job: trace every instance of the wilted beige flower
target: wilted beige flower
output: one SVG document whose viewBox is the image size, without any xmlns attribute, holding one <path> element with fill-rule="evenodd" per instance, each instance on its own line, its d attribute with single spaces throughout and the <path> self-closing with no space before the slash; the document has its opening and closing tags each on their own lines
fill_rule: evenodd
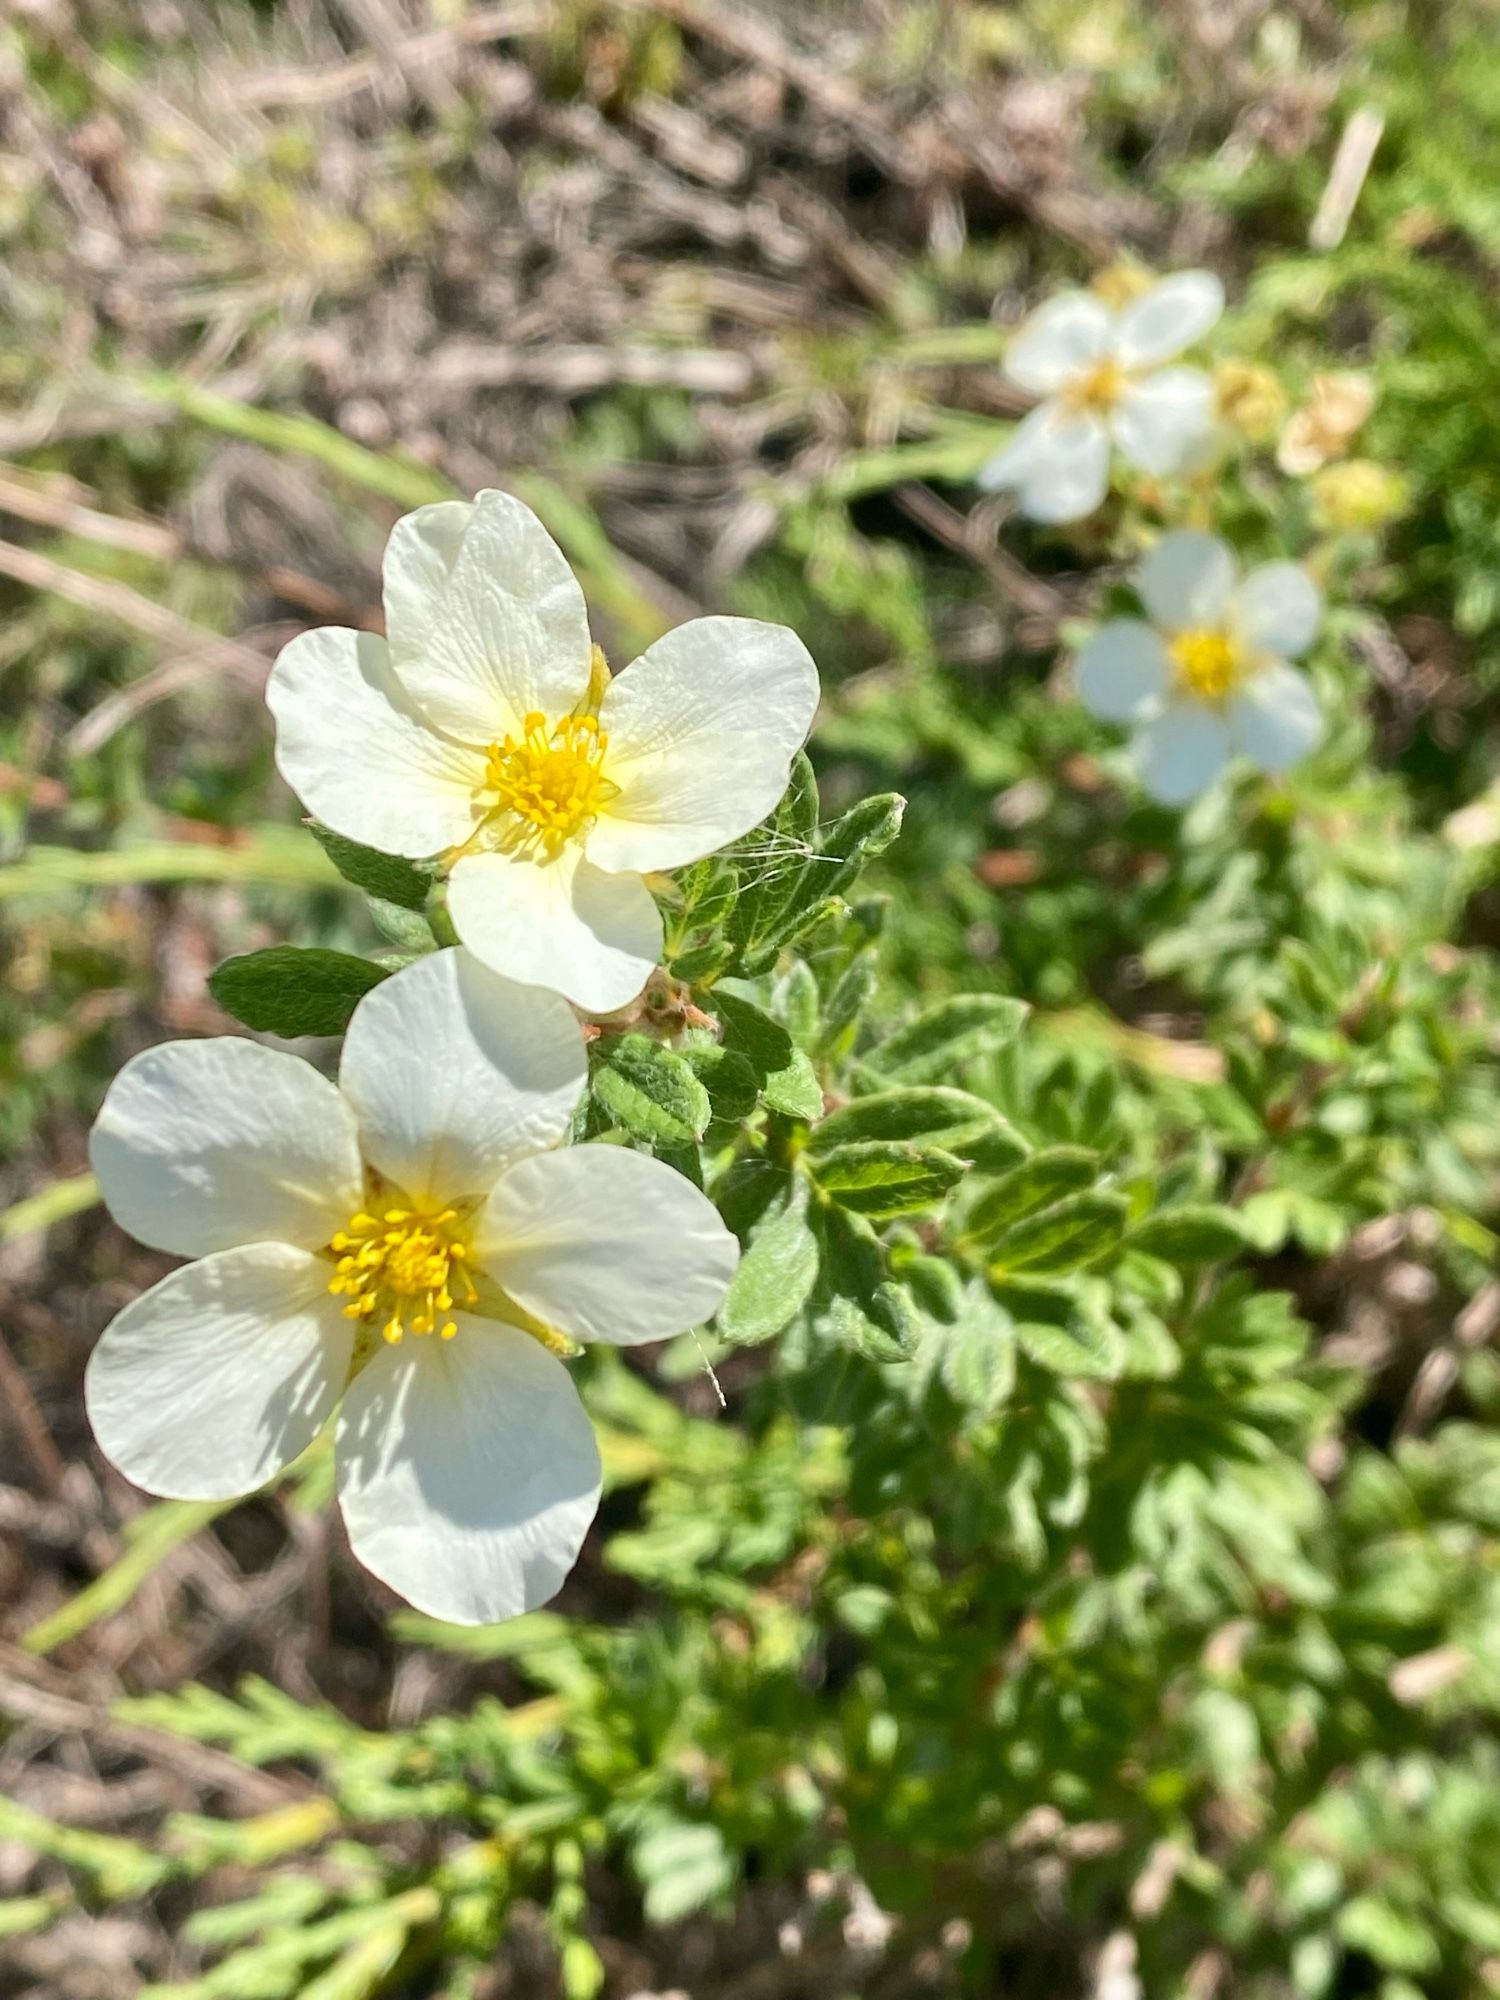
<svg viewBox="0 0 1500 2000">
<path fill-rule="evenodd" d="M 1293 415 L 1282 433 L 1276 460 L 1282 471 L 1294 476 L 1307 476 L 1332 460 L 1342 457 L 1374 408 L 1375 388 L 1368 375 L 1347 371 L 1315 375 L 1308 403 Z"/>
</svg>

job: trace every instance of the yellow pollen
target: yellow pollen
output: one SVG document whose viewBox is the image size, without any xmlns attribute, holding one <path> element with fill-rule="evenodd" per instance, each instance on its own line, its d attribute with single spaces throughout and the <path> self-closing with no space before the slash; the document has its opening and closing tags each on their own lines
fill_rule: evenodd
<svg viewBox="0 0 1500 2000">
<path fill-rule="evenodd" d="M 398 1343 L 407 1331 L 417 1335 L 437 1333 L 445 1340 L 454 1337 L 457 1324 L 445 1317 L 456 1303 L 473 1306 L 478 1294 L 466 1267 L 469 1249 L 455 1234 L 461 1211 L 451 1207 L 430 1215 L 394 1206 L 378 1216 L 362 1210 L 352 1216 L 346 1228 L 333 1235 L 328 1248 L 337 1261 L 328 1291 L 347 1300 L 342 1310 L 347 1318 L 370 1322 L 378 1318 L 384 1339 Z"/>
<path fill-rule="evenodd" d="M 1223 632 L 1208 628 L 1194 628 L 1180 633 L 1169 645 L 1181 689 L 1207 701 L 1221 701 L 1233 692 L 1241 677 L 1244 663 L 1237 647 Z"/>
<path fill-rule="evenodd" d="M 618 792 L 601 770 L 608 740 L 593 714 L 571 715 L 550 729 L 542 712 L 530 712 L 525 718 L 522 736 L 490 745 L 484 783 L 496 800 L 486 818 L 509 823 L 500 827 L 498 843 L 503 851 L 540 851 L 554 859 L 568 841 L 587 829 L 604 803 Z"/>
<path fill-rule="evenodd" d="M 1104 415 L 1112 410 L 1126 387 L 1127 378 L 1124 369 L 1112 358 L 1106 357 L 1098 362 L 1084 375 L 1065 390 L 1064 401 L 1075 411 L 1089 411 Z"/>
</svg>

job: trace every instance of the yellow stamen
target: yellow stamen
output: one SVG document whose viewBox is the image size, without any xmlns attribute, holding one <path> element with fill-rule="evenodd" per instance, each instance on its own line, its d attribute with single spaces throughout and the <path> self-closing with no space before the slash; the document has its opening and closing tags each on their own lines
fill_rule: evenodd
<svg viewBox="0 0 1500 2000">
<path fill-rule="evenodd" d="M 568 716 L 550 730 L 542 712 L 530 712 L 525 718 L 522 736 L 489 745 L 484 785 L 494 800 L 483 824 L 495 826 L 500 850 L 555 858 L 569 840 L 584 832 L 617 789 L 604 777 L 602 767 L 608 739 L 592 713 Z"/>
<path fill-rule="evenodd" d="M 456 1323 L 442 1317 L 452 1311 L 456 1297 L 465 1308 L 476 1304 L 478 1293 L 465 1266 L 470 1252 L 456 1232 L 464 1226 L 460 1210 L 451 1206 L 433 1214 L 392 1206 L 379 1218 L 361 1209 L 329 1240 L 336 1267 L 328 1288 L 333 1295 L 345 1297 L 344 1316 L 367 1322 L 382 1314 L 381 1333 L 387 1342 L 398 1343 L 407 1331 L 420 1335 L 437 1332 L 446 1340 L 456 1334 Z"/>
<path fill-rule="evenodd" d="M 1169 646 L 1180 690 L 1205 701 L 1216 702 L 1224 700 L 1233 692 L 1243 676 L 1245 661 L 1238 647 L 1224 632 L 1208 628 L 1195 628 L 1179 633 Z"/>
<path fill-rule="evenodd" d="M 1113 358 L 1104 357 L 1065 391 L 1063 400 L 1074 411 L 1108 414 L 1118 402 L 1127 384 L 1126 372 Z"/>
</svg>

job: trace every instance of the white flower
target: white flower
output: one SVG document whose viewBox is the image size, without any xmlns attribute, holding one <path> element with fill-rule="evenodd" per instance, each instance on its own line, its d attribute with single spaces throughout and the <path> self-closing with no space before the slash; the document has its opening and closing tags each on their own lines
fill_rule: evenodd
<svg viewBox="0 0 1500 2000">
<path fill-rule="evenodd" d="M 616 1010 L 637 996 L 662 952 L 662 920 L 643 876 L 697 860 L 750 830 L 778 803 L 817 706 L 817 672 L 801 641 L 784 626 L 715 615 L 667 633 L 612 682 L 592 651 L 584 596 L 563 555 L 530 510 L 510 495 L 486 490 L 474 502 L 427 505 L 397 522 L 384 557 L 387 639 L 331 626 L 300 635 L 278 656 L 266 696 L 277 722 L 277 765 L 310 811 L 340 834 L 384 851 L 415 858 L 442 856 L 451 869 L 450 912 L 461 939 L 491 968 L 517 981 L 550 987 L 595 1014 Z"/>
<path fill-rule="evenodd" d="M 447 950 L 402 969 L 361 1000 L 347 1032 L 337 1088 L 300 1058 L 234 1037 L 165 1044 L 134 1058 L 112 1084 L 94 1130 L 91 1155 L 109 1208 L 121 1224 L 150 1246 L 192 1259 L 127 1307 L 104 1332 L 87 1368 L 87 1410 L 103 1451 L 130 1480 L 164 1497 L 219 1500 L 255 1491 L 310 1444 L 337 1409 L 338 1494 L 353 1550 L 374 1573 L 426 1612 L 461 1624 L 502 1620 L 548 1600 L 566 1577 L 597 1507 L 601 1464 L 591 1425 L 556 1348 L 557 1335 L 624 1346 L 681 1332 L 718 1309 L 739 1251 L 709 1201 L 684 1177 L 652 1158 L 605 1143 L 551 1151 L 565 1135 L 587 1071 L 580 1025 L 558 996 L 501 980 L 464 952 Z"/>
<path fill-rule="evenodd" d="M 1092 293 L 1076 291 L 1049 300 L 1019 329 L 1008 349 L 1003 369 L 1013 384 L 1045 400 L 1020 423 L 1008 444 L 977 476 L 982 488 L 1015 490 L 1022 513 L 1041 522 L 1080 520 L 1100 506 L 1108 489 L 1111 445 L 1138 470 L 1161 477 L 1183 470 L 1207 447 L 1216 425 L 1215 386 L 1206 372 L 1184 366 L 1163 366 L 1212 328 L 1223 311 L 1221 282 L 1207 271 L 1187 271 L 1162 280 L 1117 313 Z"/>
<path fill-rule="evenodd" d="M 1106 720 L 1137 725 L 1131 748 L 1143 784 L 1161 803 L 1182 804 L 1207 787 L 1236 752 L 1269 774 L 1280 774 L 1315 748 L 1324 732 L 1315 694 L 1306 675 L 1287 663 L 1309 649 L 1322 613 L 1319 592 L 1304 568 L 1287 560 L 1264 564 L 1240 579 L 1230 547 L 1211 535 L 1179 530 L 1161 537 L 1136 573 L 1136 587 L 1151 621 L 1120 618 L 1103 624 L 1079 651 L 1076 668 L 1077 692 L 1092 712 Z"/>
</svg>

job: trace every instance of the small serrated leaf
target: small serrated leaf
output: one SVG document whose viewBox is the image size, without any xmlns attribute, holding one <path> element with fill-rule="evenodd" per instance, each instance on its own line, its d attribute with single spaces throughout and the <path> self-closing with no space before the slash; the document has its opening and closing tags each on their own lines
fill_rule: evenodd
<svg viewBox="0 0 1500 2000">
<path fill-rule="evenodd" d="M 388 975 L 391 969 L 352 955 L 319 948 L 277 946 L 227 959 L 209 976 L 208 987 L 217 1004 L 249 1028 L 290 1039 L 311 1035 L 329 1036 L 343 1033 L 359 1000 Z"/>
<path fill-rule="evenodd" d="M 681 1145 L 701 1138 L 711 1119 L 709 1094 L 686 1060 L 641 1034 L 632 1033 L 598 1043 L 598 1064 L 592 1078 L 592 1095 L 606 1115 L 633 1136 L 652 1142 Z"/>
<path fill-rule="evenodd" d="M 794 1048 L 791 1060 L 785 1068 L 767 1076 L 761 1090 L 762 1101 L 767 1108 L 783 1115 L 807 1121 L 815 1120 L 821 1116 L 824 1104 L 823 1092 L 810 1058 L 800 1048 Z"/>
</svg>

